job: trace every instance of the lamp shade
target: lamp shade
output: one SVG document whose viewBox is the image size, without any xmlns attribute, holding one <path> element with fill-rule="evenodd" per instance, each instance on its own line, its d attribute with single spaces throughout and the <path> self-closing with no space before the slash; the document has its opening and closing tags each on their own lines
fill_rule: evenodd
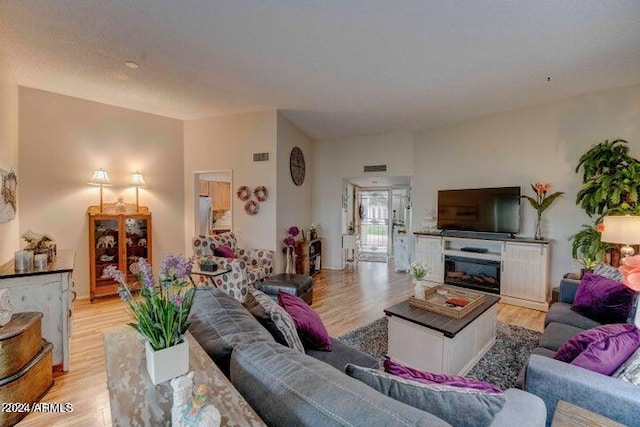
<svg viewBox="0 0 640 427">
<path fill-rule="evenodd" d="M 623 215 L 625 216 L 605 216 L 603 220 L 604 229 L 601 236 L 602 242 L 629 244 L 640 244 L 640 216 Z"/>
<path fill-rule="evenodd" d="M 93 176 L 89 184 L 96 185 L 109 185 L 110 181 L 107 173 L 104 169 L 100 168 L 100 169 L 94 171 L 94 172 Z"/>
<path fill-rule="evenodd" d="M 144 180 L 142 174 L 138 172 L 135 172 L 131 174 L 130 181 L 130 186 L 140 187 L 146 185 Z"/>
</svg>

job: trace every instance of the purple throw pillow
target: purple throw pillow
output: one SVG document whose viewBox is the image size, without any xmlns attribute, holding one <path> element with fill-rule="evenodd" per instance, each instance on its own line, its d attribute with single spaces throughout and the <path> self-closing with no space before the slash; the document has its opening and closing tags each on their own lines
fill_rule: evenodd
<svg viewBox="0 0 640 427">
<path fill-rule="evenodd" d="M 384 361 L 384 370 L 388 373 L 406 379 L 427 384 L 438 384 L 461 388 L 473 389 L 490 393 L 502 393 L 501 389 L 493 384 L 465 377 L 452 375 L 438 374 L 416 370 L 388 359 Z"/>
<path fill-rule="evenodd" d="M 554 359 L 569 363 L 606 375 L 610 375 L 628 359 L 640 347 L 640 331 L 632 324 L 611 324 L 597 327 L 579 333 L 573 336 L 562 345 L 554 356 Z"/>
<path fill-rule="evenodd" d="M 299 335 L 304 345 L 309 348 L 324 351 L 332 351 L 332 344 L 329 335 L 322 321 L 316 312 L 303 300 L 294 295 L 280 291 L 277 296 L 278 304 L 283 307 L 288 314 L 292 317 Z"/>
<path fill-rule="evenodd" d="M 622 323 L 626 322 L 633 303 L 634 292 L 623 284 L 601 276 L 586 272 L 583 277 L 578 287 L 571 309 L 578 313 L 601 323 Z"/>
<path fill-rule="evenodd" d="M 225 245 L 222 245 L 217 247 L 214 250 L 214 255 L 217 256 L 227 258 L 238 258 L 230 247 Z"/>
</svg>

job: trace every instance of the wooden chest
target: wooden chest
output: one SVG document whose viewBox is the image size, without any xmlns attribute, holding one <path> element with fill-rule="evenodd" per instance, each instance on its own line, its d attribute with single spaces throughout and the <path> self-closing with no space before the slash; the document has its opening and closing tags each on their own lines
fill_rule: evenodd
<svg viewBox="0 0 640 427">
<path fill-rule="evenodd" d="M 41 325 L 42 313 L 15 313 L 10 322 L 0 329 L 0 402 L 6 403 L 16 403 L 15 408 L 8 411 L 0 411 L 0 425 L 14 425 L 28 414 L 28 409 L 33 403 L 38 402 L 53 384 L 52 371 L 52 355 L 53 345 L 42 339 L 41 332 Z"/>
</svg>

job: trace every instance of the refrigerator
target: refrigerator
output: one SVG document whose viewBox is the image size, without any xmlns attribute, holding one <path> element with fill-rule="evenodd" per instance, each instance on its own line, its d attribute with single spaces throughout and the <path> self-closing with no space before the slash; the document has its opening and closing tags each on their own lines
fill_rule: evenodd
<svg viewBox="0 0 640 427">
<path fill-rule="evenodd" d="M 198 227 L 198 233 L 201 235 L 210 235 L 210 229 L 212 226 L 212 205 L 213 201 L 211 197 L 199 197 Z"/>
</svg>

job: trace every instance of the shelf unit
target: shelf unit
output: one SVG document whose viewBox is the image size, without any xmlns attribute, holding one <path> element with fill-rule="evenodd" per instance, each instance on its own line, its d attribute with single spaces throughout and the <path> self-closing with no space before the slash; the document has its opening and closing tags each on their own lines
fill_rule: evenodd
<svg viewBox="0 0 640 427">
<path fill-rule="evenodd" d="M 322 247 L 322 239 L 314 239 L 307 241 L 300 241 L 296 242 L 295 250 L 296 256 L 296 273 L 312 276 L 318 273 L 321 269 Z"/>
<path fill-rule="evenodd" d="M 117 294 L 119 284 L 105 274 L 105 270 L 109 265 L 113 265 L 126 274 L 126 281 L 132 288 L 136 288 L 138 279 L 137 262 L 139 258 L 145 258 L 151 265 L 152 251 L 151 214 L 147 208 L 141 206 L 136 213 L 135 206 L 126 205 L 125 212 L 112 212 L 112 207 L 106 203 L 102 213 L 93 206 L 88 209 L 89 217 L 90 280 L 90 299 L 92 303 L 98 297 Z"/>
</svg>

